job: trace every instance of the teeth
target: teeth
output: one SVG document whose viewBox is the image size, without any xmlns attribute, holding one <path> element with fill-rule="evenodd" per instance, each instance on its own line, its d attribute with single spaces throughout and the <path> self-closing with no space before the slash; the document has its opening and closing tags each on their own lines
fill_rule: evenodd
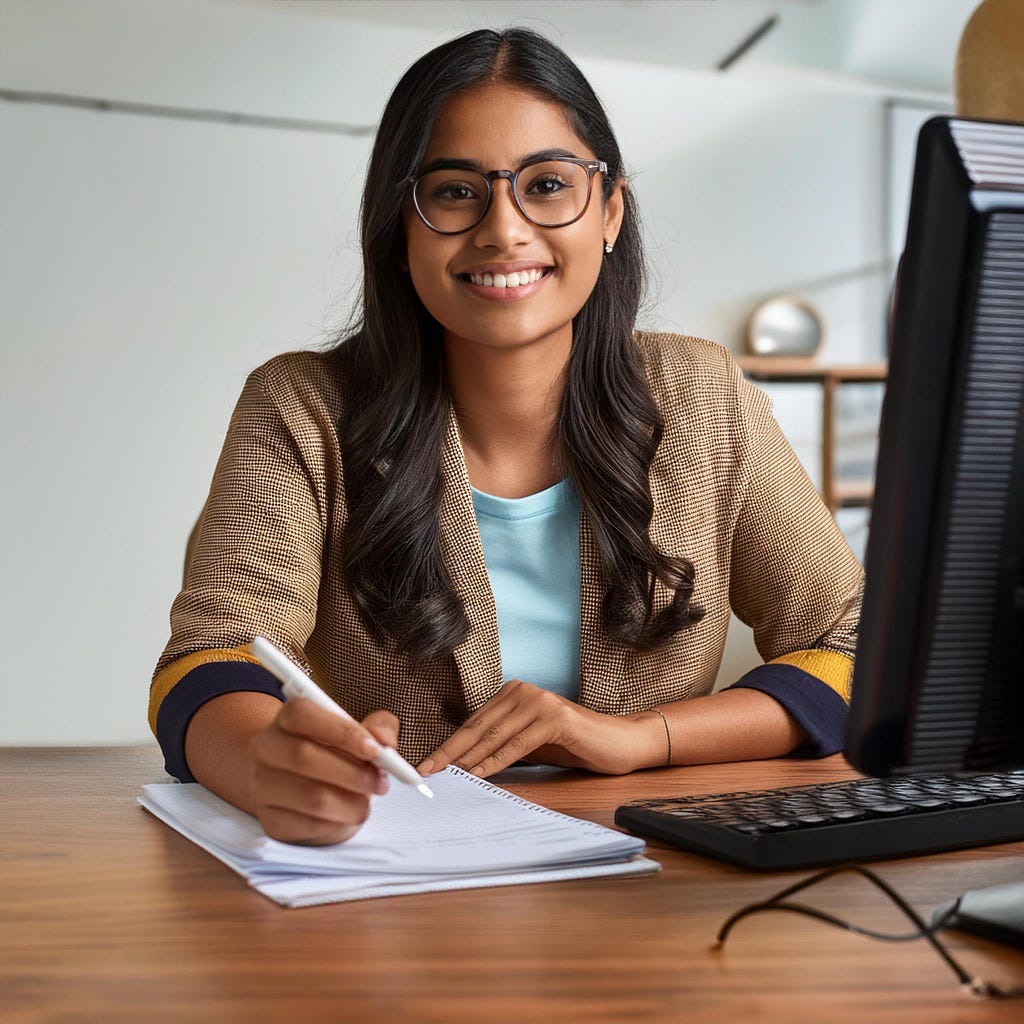
<svg viewBox="0 0 1024 1024">
<path fill-rule="evenodd" d="M 491 287 L 512 288 L 534 282 L 544 275 L 544 270 L 536 268 L 531 270 L 516 272 L 508 275 L 487 273 L 480 275 L 473 274 L 469 275 L 472 282 L 476 284 Z"/>
</svg>

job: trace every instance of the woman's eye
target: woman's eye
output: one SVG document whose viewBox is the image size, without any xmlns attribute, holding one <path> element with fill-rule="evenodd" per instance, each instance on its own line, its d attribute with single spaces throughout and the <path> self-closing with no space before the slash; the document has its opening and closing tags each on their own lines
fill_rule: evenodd
<svg viewBox="0 0 1024 1024">
<path fill-rule="evenodd" d="M 432 194 L 432 198 L 444 201 L 461 201 L 472 200 L 476 198 L 476 193 L 469 184 L 453 182 L 454 183 L 447 183 L 435 189 Z"/>
<path fill-rule="evenodd" d="M 526 194 L 540 196 L 552 196 L 557 194 L 567 188 L 573 187 L 568 183 L 556 176 L 552 176 L 536 179 L 530 183 L 526 190 Z"/>
</svg>

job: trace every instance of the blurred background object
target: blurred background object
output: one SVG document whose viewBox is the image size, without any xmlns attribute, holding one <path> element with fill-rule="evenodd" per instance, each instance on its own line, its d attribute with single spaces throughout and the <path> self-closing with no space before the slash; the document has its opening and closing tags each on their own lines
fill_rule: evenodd
<svg viewBox="0 0 1024 1024">
<path fill-rule="evenodd" d="M 747 349 L 750 354 L 761 356 L 781 356 L 812 357 L 818 350 L 823 338 L 823 326 L 820 316 L 811 304 L 796 296 L 782 295 L 769 299 L 757 306 L 751 314 L 746 330 Z"/>
<path fill-rule="evenodd" d="M 1020 0 L 984 0 L 973 14 L 964 29 L 956 55 L 954 81 L 956 111 L 959 115 L 970 118 L 1024 122 L 1024 2 Z"/>
</svg>

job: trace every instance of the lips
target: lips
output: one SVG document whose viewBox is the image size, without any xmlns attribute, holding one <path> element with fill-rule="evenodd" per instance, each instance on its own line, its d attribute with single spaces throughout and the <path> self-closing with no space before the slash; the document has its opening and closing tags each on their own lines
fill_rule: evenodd
<svg viewBox="0 0 1024 1024">
<path fill-rule="evenodd" d="M 484 298 L 506 301 L 526 298 L 536 293 L 553 273 L 553 267 L 533 267 L 512 272 L 508 274 L 498 273 L 464 273 L 457 276 L 472 293 Z"/>
<path fill-rule="evenodd" d="M 491 272 L 483 271 L 459 275 L 464 279 L 481 286 L 503 288 L 513 288 L 528 285 L 540 279 L 550 272 L 551 268 L 533 267 L 535 268 L 525 268 L 513 271 Z"/>
</svg>

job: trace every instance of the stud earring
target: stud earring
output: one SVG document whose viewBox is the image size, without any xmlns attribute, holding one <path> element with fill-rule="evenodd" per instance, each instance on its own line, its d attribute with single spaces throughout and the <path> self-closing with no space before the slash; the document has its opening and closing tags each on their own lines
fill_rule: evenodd
<svg viewBox="0 0 1024 1024">
<path fill-rule="evenodd" d="M 604 245 L 604 251 L 606 255 L 610 255 L 613 251 L 614 246 L 606 241 Z"/>
</svg>

